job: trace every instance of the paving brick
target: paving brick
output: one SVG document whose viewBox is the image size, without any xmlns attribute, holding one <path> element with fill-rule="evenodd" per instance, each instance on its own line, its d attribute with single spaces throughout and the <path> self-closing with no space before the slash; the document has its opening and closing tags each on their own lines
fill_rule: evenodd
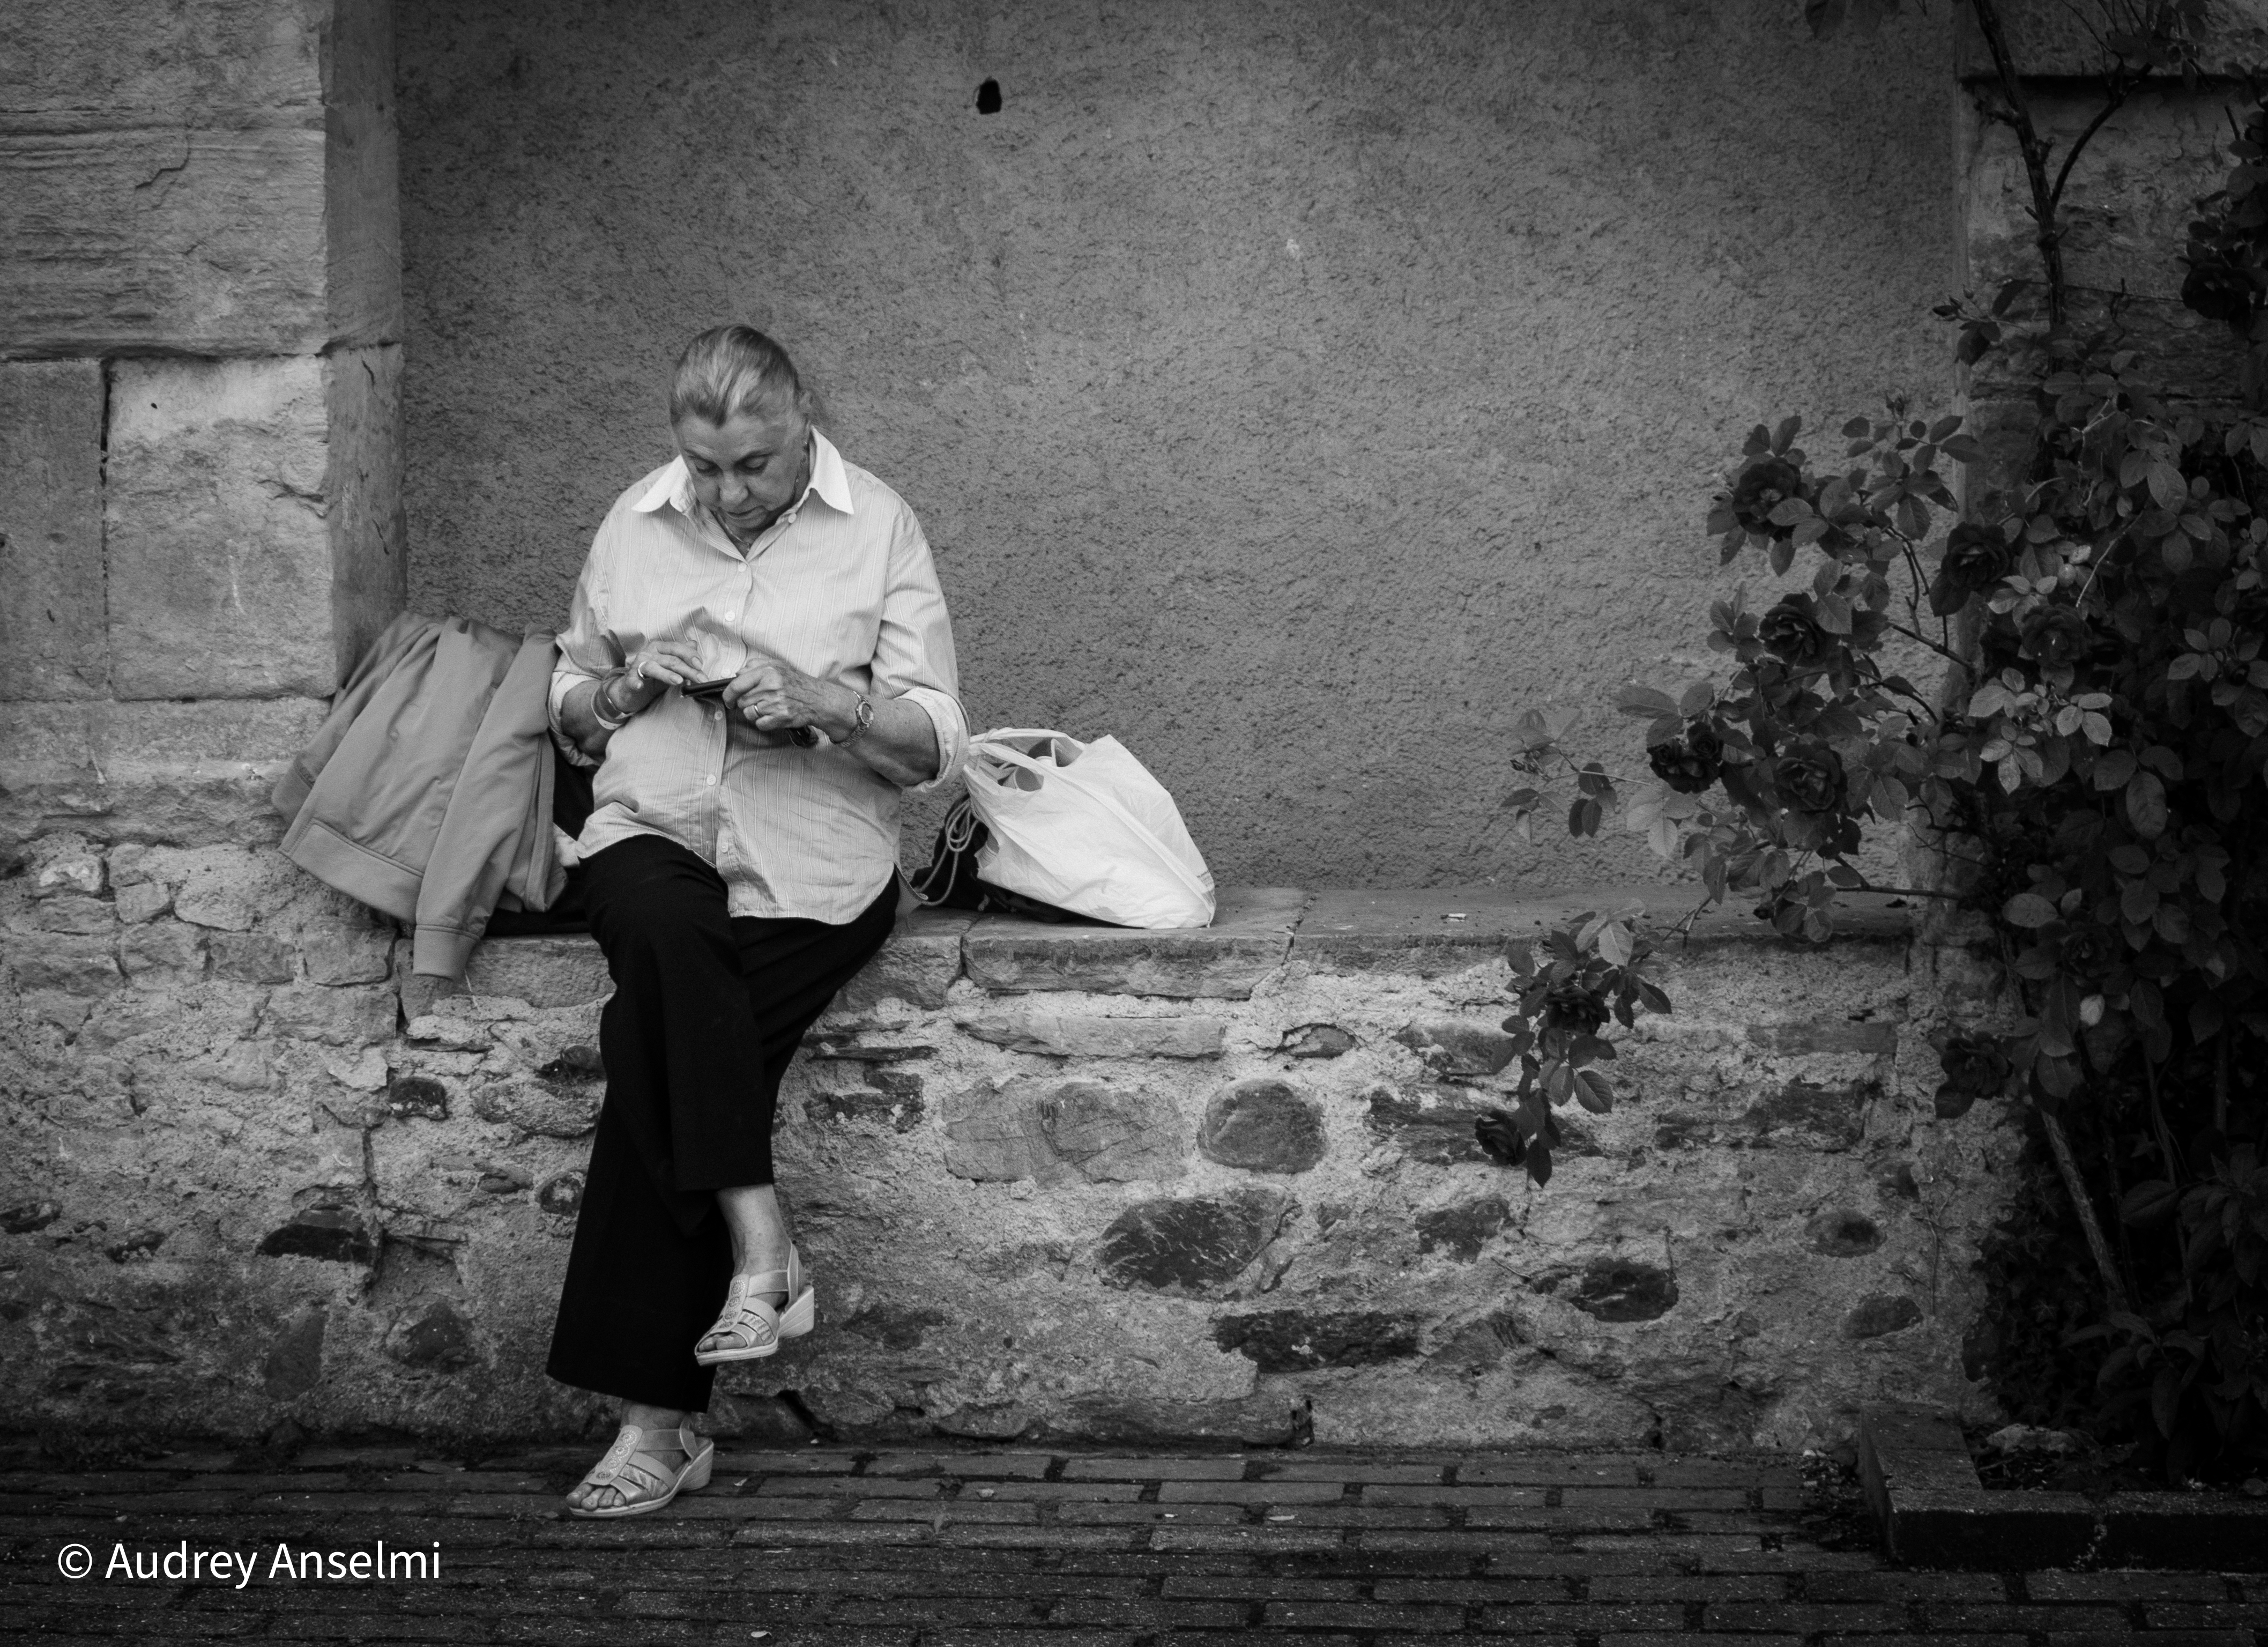
<svg viewBox="0 0 2268 1647">
<path fill-rule="evenodd" d="M 1448 1527 L 1451 1512 L 1440 1507 L 1419 1506 L 1296 1505 L 1268 1513 L 1266 1519 L 1272 1525 L 1290 1522 L 1303 1525 L 1380 1528 Z"/>
<path fill-rule="evenodd" d="M 854 1521 L 920 1521 L 939 1525 L 956 1523 L 1036 1524 L 1039 1507 L 1034 1503 L 1002 1501 L 920 1501 L 895 1498 L 863 1500 L 850 1511 Z"/>
<path fill-rule="evenodd" d="M 1147 1631 L 1180 1629 L 1241 1629 L 1251 1624 L 1254 1607 L 1247 1603 L 1221 1600 L 1179 1600 L 1148 1598 L 1137 1599 L 1073 1598 L 1057 1604 L 1047 1614 L 1049 1626 L 1082 1626 Z"/>
<path fill-rule="evenodd" d="M 1130 1502 L 1137 1498 L 1145 1488 L 1140 1482 L 1083 1481 L 1045 1481 L 1017 1480 L 962 1488 L 963 1498 L 982 1496 L 988 1486 L 994 1496 L 1005 1500 Z"/>
<path fill-rule="evenodd" d="M 848 1480 L 821 1476 L 806 1478 L 788 1477 L 764 1480 L 756 1489 L 760 1496 L 821 1496 L 869 1499 L 889 1497 L 928 1499 L 941 1496 L 947 1483 L 938 1480 L 917 1479 L 912 1480 L 855 1478 Z"/>
<path fill-rule="evenodd" d="M 1435 1484 L 1445 1481 L 1448 1467 L 1446 1464 L 1389 1463 L 1319 1458 L 1285 1464 L 1263 1462 L 1257 1467 L 1264 1479 L 1292 1481 L 1328 1481 L 1369 1484 Z"/>
<path fill-rule="evenodd" d="M 1158 1502 L 1167 1503 L 1224 1503 L 1254 1504 L 1291 1504 L 1338 1503 L 1343 1497 L 1343 1487 L 1337 1482 L 1292 1481 L 1167 1481 L 1161 1486 Z"/>
<path fill-rule="evenodd" d="M 1703 1611 L 1703 1628 L 1708 1631 L 1795 1632 L 1808 1634 L 1824 1631 L 1852 1632 L 1898 1630 L 1910 1622 L 1903 1609 L 1893 1605 L 1837 1604 L 1784 1601 L 1764 1603 L 1739 1602 L 1709 1603 Z"/>
<path fill-rule="evenodd" d="M 1543 1455 L 1504 1455 L 1470 1459 L 1457 1466 L 1456 1481 L 1461 1485 L 1503 1484 L 1547 1486 L 1638 1486 L 1640 1459 L 1635 1457 Z"/>
<path fill-rule="evenodd" d="M 927 1525 L 865 1522 L 813 1522 L 792 1524 L 777 1524 L 742 1529 L 732 1534 L 732 1544 L 792 1547 L 806 1545 L 855 1545 L 925 1542 L 932 1534 Z"/>
<path fill-rule="evenodd" d="M 1053 1455 L 1033 1453 L 972 1454 L 960 1453 L 888 1453 L 875 1456 L 866 1463 L 863 1473 L 867 1476 L 917 1475 L 935 1473 L 964 1479 L 1037 1478 L 1045 1476 L 1056 1459 Z"/>
<path fill-rule="evenodd" d="M 1799 1466 L 1771 1461 L 1748 1462 L 1737 1459 L 1696 1459 L 1668 1460 L 1644 1466 L 1654 1485 L 1666 1487 L 1727 1486 L 1801 1488 L 1801 1473 Z"/>
<path fill-rule="evenodd" d="M 2144 1606 L 2143 1624 L 2151 1630 L 2230 1629 L 2268 1629 L 2268 1601 L 2245 1603 L 2161 1603 Z"/>
<path fill-rule="evenodd" d="M 1422 1578 L 1379 1580 L 1373 1586 L 1373 1599 L 1385 1602 L 1418 1602 L 1448 1604 L 1545 1605 L 1572 1602 L 1574 1598 L 1566 1582 L 1555 1578 L 1517 1579 Z"/>
<path fill-rule="evenodd" d="M 1773 1601 L 1786 1599 L 1787 1580 L 1775 1574 L 1692 1575 L 1681 1574 L 1666 1576 L 1599 1576 L 1589 1580 L 1587 1598 L 1594 1601 L 1675 1600 L 1680 1601 Z"/>
<path fill-rule="evenodd" d="M 1962 1631 L 2095 1630 L 2117 1631 L 2128 1627 L 2124 1615 L 2113 1607 L 2081 1606 L 1992 1605 L 1932 1602 L 1924 1604 L 1928 1625 L 1933 1629 Z"/>
<path fill-rule="evenodd" d="M 1462 1608 L 1315 1601 L 1277 1601 L 1267 1604 L 1263 1621 L 1269 1626 L 1310 1629 L 1390 1630 L 1425 1633 L 1460 1630 L 1464 1621 Z"/>
<path fill-rule="evenodd" d="M 1052 1630 L 1040 1639 L 1049 1647 L 1133 1647 L 1138 1638 L 1133 1632 L 1068 1629 Z M 966 1629 L 946 1629 L 924 1631 L 919 1640 L 927 1647 L 1001 1647 L 1002 1641 L 1028 1641 L 1034 1638 L 1021 1632 L 1009 1635 L 979 1635 Z"/>
<path fill-rule="evenodd" d="M 1038 1602 L 1026 1597 L 931 1597 L 917 1598 L 836 1598 L 826 1614 L 829 1623 L 891 1626 L 899 1625 L 918 1628 L 963 1625 L 1022 1625 L 1041 1622 L 1046 1609 Z"/>
<path fill-rule="evenodd" d="M 2223 1630 L 2127 1632 L 2113 1631 L 2049 1632 L 2047 1638 L 2051 1647 L 2253 1647 L 2253 1635 L 2247 1629 Z"/>
<path fill-rule="evenodd" d="M 1353 1535 L 1363 1551 L 1378 1554 L 1436 1555 L 1494 1558 L 1516 1552 L 1550 1548 L 1543 1535 L 1513 1532 L 1449 1530 L 1402 1530 L 1379 1529 L 1361 1531 Z"/>
<path fill-rule="evenodd" d="M 1551 1632 L 1599 1635 L 1612 1632 L 1661 1632 L 1679 1630 L 1684 1624 L 1684 1610 L 1681 1606 L 1657 1604 L 1579 1604 L 1488 1606 L 1478 1614 L 1477 1628 L 1485 1632 L 1527 1634 Z"/>
<path fill-rule="evenodd" d="M 935 1533 L 939 1545 L 967 1549 L 1032 1549 L 1058 1552 L 1075 1549 L 1122 1550 L 1144 1535 L 1139 1528 L 1031 1526 L 968 1524 L 946 1525 Z"/>
<path fill-rule="evenodd" d="M 1549 1488 L 1500 1486 L 1419 1486 L 1388 1484 L 1365 1487 L 1359 1501 L 1366 1504 L 1435 1504 L 1453 1506 L 1498 1505 L 1543 1508 L 1548 1503 Z"/>
<path fill-rule="evenodd" d="M 2029 1647 L 2029 1636 L 2019 1634 L 1957 1634 L 1913 1632 L 1893 1635 L 1828 1635 L 1821 1638 L 1823 1647 Z"/>
<path fill-rule="evenodd" d="M 1261 1574 L 1232 1575 L 1168 1575 L 1163 1579 L 1162 1593 L 1168 1598 L 1245 1599 L 1252 1601 L 1276 1600 L 1347 1601 L 1359 1599 L 1360 1585 L 1353 1580 L 1285 1577 Z"/>
<path fill-rule="evenodd" d="M 1177 1522 L 1186 1525 L 1241 1525 L 1248 1519 L 1246 1507 L 1235 1504 L 1182 1504 L 1172 1507 L 1160 1503 L 1061 1503 L 1055 1506 L 1054 1521 L 1058 1525 L 1164 1525 Z"/>
<path fill-rule="evenodd" d="M 1672 1510 L 1734 1510 L 1749 1509 L 1748 1491 L 1743 1488 L 1713 1487 L 1602 1487 L 1570 1486 L 1562 1489 L 1562 1504 L 1570 1509 L 1595 1507 L 1660 1509 Z"/>
<path fill-rule="evenodd" d="M 1805 1584 L 1808 1599 L 1822 1602 L 1849 1602 L 1924 1600 L 2003 1602 L 2009 1599 L 2005 1580 L 1998 1574 L 1901 1570 L 1891 1572 L 1822 1573 L 1811 1577 Z"/>
<path fill-rule="evenodd" d="M 1150 1533 L 1150 1547 L 1154 1550 L 1233 1551 L 1336 1550 L 1344 1546 L 1344 1536 L 1336 1530 L 1257 1526 L 1234 1527 L 1161 1526 Z"/>
<path fill-rule="evenodd" d="M 742 1450 L 720 1444 L 713 1467 L 716 1472 L 762 1475 L 848 1473 L 856 1467 L 858 1454 L 842 1451 L 781 1451 Z"/>
<path fill-rule="evenodd" d="M 1697 1636 L 1655 1633 L 1610 1633 L 1599 1637 L 1599 1647 L 1802 1647 L 1804 1637 L 1795 1635 L 1754 1634 L 1750 1635 L 1722 1634 L 1702 1637 Z"/>
<path fill-rule="evenodd" d="M 1245 1461 L 1240 1457 L 1174 1458 L 1075 1457 L 1067 1461 L 1062 1474 L 1064 1480 L 1128 1480 L 1138 1481 L 1238 1481 L 1245 1474 Z"/>
<path fill-rule="evenodd" d="M 1653 1526 L 1654 1511 L 1635 1509 L 1558 1509 L 1476 1504 L 1467 1510 L 1466 1525 L 1476 1527 L 1500 1527 L 1573 1532 L 1608 1531 L 1633 1531 Z"/>
<path fill-rule="evenodd" d="M 2220 1601 L 2228 1599 L 2228 1582 L 2218 1575 L 2129 1569 L 2107 1569 L 2090 1572 L 2042 1571 L 2025 1575 L 2025 1592 L 2034 1601 Z"/>
</svg>

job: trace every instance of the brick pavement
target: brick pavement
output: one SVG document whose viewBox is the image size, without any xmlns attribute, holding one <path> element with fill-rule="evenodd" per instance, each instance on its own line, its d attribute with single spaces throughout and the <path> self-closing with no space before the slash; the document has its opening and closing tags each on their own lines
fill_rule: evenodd
<svg viewBox="0 0 2268 1647">
<path fill-rule="evenodd" d="M 1660 1455 L 1284 1453 L 1170 1457 L 1087 1452 L 724 1452 L 711 1488 L 654 1517 L 606 1523 L 567 1519 L 558 1500 L 596 1450 L 544 1448 L 460 1463 L 414 1448 L 308 1448 L 287 1461 L 186 1452 L 67 1473 L 24 1448 L 0 1451 L 0 1636 L 11 1641 L 726 1643 L 747 1647 L 1197 1647 L 1245 1630 L 1278 1647 L 1413 1647 L 1455 1635 L 1534 1647 L 2268 1647 L 2268 1577 L 2142 1572 L 1944 1573 L 1898 1570 L 1876 1554 L 1846 1495 L 1807 1496 L 1796 1469 L 1776 1459 L 1673 1459 Z M 382 1543 L 389 1562 L 438 1560 L 438 1576 L 364 1579 L 280 1571 L 277 1555 L 374 1558 Z M 169 1577 L 162 1566 L 221 1550 L 247 1552 L 252 1569 Z M 66 1546 L 85 1546 L 95 1574 L 74 1583 L 57 1566 Z M 153 1576 L 104 1575 L 138 1558 Z"/>
</svg>

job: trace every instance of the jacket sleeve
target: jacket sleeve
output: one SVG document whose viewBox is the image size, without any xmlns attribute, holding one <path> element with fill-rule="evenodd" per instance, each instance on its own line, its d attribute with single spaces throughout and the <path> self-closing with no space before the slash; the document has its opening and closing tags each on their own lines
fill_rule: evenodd
<svg viewBox="0 0 2268 1647">
<path fill-rule="evenodd" d="M 332 708 L 310 743 L 291 761 L 272 792 L 270 802 L 289 825 L 303 809 L 319 776 L 344 740 L 354 721 L 406 655 L 439 630 L 439 621 L 409 612 L 398 615 L 364 653 L 334 699 Z"/>
<path fill-rule="evenodd" d="M 549 691 L 557 653 L 552 635 L 538 631 L 525 638 L 473 736 L 431 853 L 417 897 L 413 950 L 415 971 L 458 979 L 517 862 L 527 872 L 528 831 L 535 831 L 533 851 L 540 857 L 550 851 L 549 807 L 539 809 L 533 797 L 549 794 Z M 537 884 L 549 878 L 548 872 L 530 875 Z"/>
</svg>

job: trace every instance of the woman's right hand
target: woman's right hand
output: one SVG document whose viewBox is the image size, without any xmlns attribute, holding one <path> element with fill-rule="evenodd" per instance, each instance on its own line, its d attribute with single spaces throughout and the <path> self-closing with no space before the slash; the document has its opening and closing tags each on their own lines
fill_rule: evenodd
<svg viewBox="0 0 2268 1647">
<path fill-rule="evenodd" d="M 609 719 L 623 719 L 637 714 L 666 693 L 671 685 L 694 684 L 702 679 L 700 654 L 692 641 L 660 639 L 630 655 L 622 672 L 601 683 L 599 707 Z"/>
</svg>

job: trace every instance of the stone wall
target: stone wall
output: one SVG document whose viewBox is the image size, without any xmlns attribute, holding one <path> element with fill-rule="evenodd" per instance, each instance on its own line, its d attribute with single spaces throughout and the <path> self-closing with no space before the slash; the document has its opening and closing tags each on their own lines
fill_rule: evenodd
<svg viewBox="0 0 2268 1647">
<path fill-rule="evenodd" d="M 0 862 L 50 830 L 192 844 L 274 838 L 263 801 L 268 781 L 318 722 L 342 672 L 403 602 L 407 568 L 401 496 L 401 293 L 390 19 L 387 0 L 70 0 L 8 9 L 0 25 Z"/>
<path fill-rule="evenodd" d="M 1935 965 L 1887 910 L 1825 950 L 1782 947 L 1748 920 L 1713 919 L 1667 969 L 1675 1014 L 1617 1034 L 1625 1104 L 1607 1117 L 1570 1112 L 1559 1171 L 1543 1192 L 1480 1153 L 1471 1124 L 1505 1087 L 1501 942 L 1585 905 L 1478 894 L 1319 893 L 1232 890 L 1215 929 L 1173 935 L 920 914 L 837 1003 L 789 1073 L 780 1125 L 780 1170 L 821 1295 L 820 1331 L 771 1361 L 727 1372 L 716 1426 L 756 1436 L 967 1436 L 1483 1444 L 1535 1440 L 1791 1447 L 1846 1433 L 1859 1403 L 1890 1392 L 1988 1410 L 1961 1373 L 1977 1240 L 1999 1206 L 2014 1135 L 1999 1114 L 1933 1120 Z M 493 941 L 478 949 L 463 993 L 398 1025 L 401 939 L 259 847 L 98 847 L 54 834 L 0 893 L 11 971 L 1 997 L 0 1400 L 20 1421 L 79 1430 L 400 1430 L 479 1436 L 569 1434 L 601 1422 L 602 1402 L 548 1383 L 540 1370 L 603 1080 L 594 1047 L 606 974 L 586 939 Z"/>
</svg>

